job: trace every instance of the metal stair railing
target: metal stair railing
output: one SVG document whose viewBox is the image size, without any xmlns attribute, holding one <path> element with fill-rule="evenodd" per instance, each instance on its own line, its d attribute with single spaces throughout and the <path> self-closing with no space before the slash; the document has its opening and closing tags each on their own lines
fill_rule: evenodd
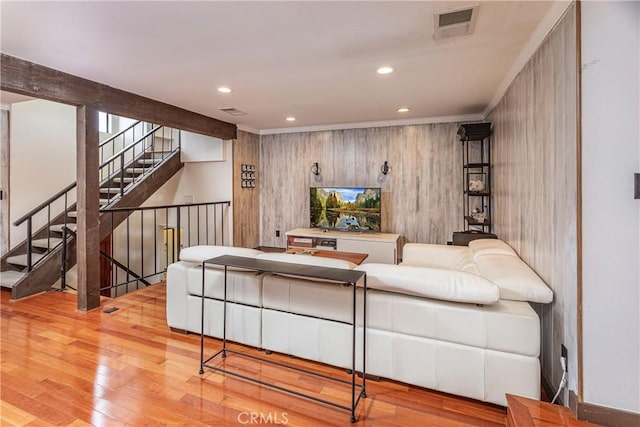
<svg viewBox="0 0 640 427">
<path fill-rule="evenodd" d="M 33 209 L 12 224 L 17 227 L 26 222 L 26 228 L 27 272 L 32 271 L 34 267 L 45 259 L 46 255 L 55 249 L 59 244 L 52 247 L 51 243 L 51 236 L 52 232 L 50 228 L 52 224 L 51 211 L 52 205 L 61 200 L 63 204 L 61 212 L 65 213 L 64 216 L 63 228 L 66 228 L 68 219 L 66 214 L 75 202 L 75 195 L 73 190 L 76 189 L 77 183 L 73 183 L 61 190 Z M 33 228 L 34 218 L 41 214 L 46 208 L 46 220 L 45 225 L 47 233 L 47 250 L 44 257 L 33 263 L 33 250 L 32 246 L 33 238 Z M 70 197 L 73 201 L 69 201 Z M 59 213 L 54 214 L 59 216 Z"/>
<path fill-rule="evenodd" d="M 162 126 L 154 126 L 137 140 L 123 148 L 101 163 L 100 172 L 102 183 L 111 183 L 115 178 L 119 178 L 119 196 L 123 195 L 127 186 L 135 184 L 143 179 L 163 161 L 174 153 L 180 150 L 181 144 L 180 132 L 175 129 L 167 129 Z M 139 169 L 130 174 L 126 173 L 129 168 Z M 125 177 L 131 178 L 131 182 L 125 183 Z M 137 162 L 141 160 L 145 160 L 141 164 Z M 151 154 L 151 158 L 144 157 Z"/>
<path fill-rule="evenodd" d="M 151 130 L 147 131 L 135 141 L 115 153 L 106 160 L 100 159 L 99 173 L 102 178 L 101 186 L 108 184 L 115 177 L 120 177 L 119 196 L 123 195 L 128 191 L 126 187 L 140 181 L 162 164 L 163 161 L 176 152 L 180 150 L 180 132 L 175 129 L 165 130 L 163 126 L 151 125 L 145 122 L 138 121 L 126 129 L 104 141 L 100 145 L 102 157 L 105 151 L 101 149 L 112 142 L 117 138 L 135 130 L 137 125 L 142 124 L 152 126 Z M 63 230 L 68 226 L 68 214 L 75 206 L 77 195 L 75 191 L 78 182 L 74 182 L 58 192 L 31 210 L 13 223 L 14 227 L 19 227 L 26 222 L 26 237 L 22 244 L 26 244 L 27 272 L 31 272 L 35 266 L 44 261 L 47 255 L 59 247 L 62 242 L 51 246 L 52 231 L 50 226 L 57 224 L 61 214 Z M 46 233 L 47 243 L 47 249 L 41 258 L 35 261 L 33 259 L 34 222 L 45 215 L 46 210 L 46 220 L 36 221 L 43 224 L 34 235 Z M 142 173 L 132 177 L 132 183 L 124 183 L 125 169 L 132 166 L 149 152 L 153 156 L 160 152 L 160 157 L 151 157 L 159 161 L 155 163 L 142 163 Z M 159 145 L 162 150 L 156 151 Z M 52 215 L 56 216 L 52 221 Z"/>
<path fill-rule="evenodd" d="M 141 121 L 137 121 L 124 129 L 106 139 L 99 144 L 100 156 L 100 162 L 108 156 L 110 157 L 114 155 L 116 151 L 118 151 L 128 145 L 127 142 L 131 143 L 137 140 L 136 135 L 137 133 L 138 137 L 146 132 L 146 128 L 152 128 L 156 126 L 153 124 Z"/>
<path fill-rule="evenodd" d="M 168 265 L 178 260 L 180 249 L 184 246 L 205 244 L 222 245 L 229 244 L 229 230 L 225 231 L 229 225 L 228 213 L 231 201 L 210 202 L 141 207 L 107 208 L 99 210 L 104 223 L 111 223 L 110 234 L 110 244 L 108 249 L 101 250 L 101 258 L 107 261 L 106 275 L 107 283 L 101 283 L 100 290 L 102 295 L 115 296 L 158 282 L 166 272 Z M 126 213 L 126 220 L 117 226 L 114 218 Z M 62 268 L 62 283 L 66 284 L 66 269 Z"/>
</svg>

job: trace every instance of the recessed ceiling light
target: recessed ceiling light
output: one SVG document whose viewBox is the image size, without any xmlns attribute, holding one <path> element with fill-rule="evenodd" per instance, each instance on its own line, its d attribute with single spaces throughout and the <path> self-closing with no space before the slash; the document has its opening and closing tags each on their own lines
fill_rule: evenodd
<svg viewBox="0 0 640 427">
<path fill-rule="evenodd" d="M 218 90 L 219 92 L 224 93 L 230 93 L 233 91 L 230 88 L 226 87 L 219 87 Z"/>
<path fill-rule="evenodd" d="M 397 112 L 402 113 L 410 111 L 410 109 L 406 107 L 402 107 L 397 109 Z"/>
<path fill-rule="evenodd" d="M 377 71 L 378 74 L 388 74 L 393 72 L 395 70 L 391 67 L 387 66 L 384 66 L 377 69 Z"/>
<path fill-rule="evenodd" d="M 286 120 L 291 122 L 296 120 L 296 118 L 292 116 L 290 116 L 286 118 Z"/>
</svg>

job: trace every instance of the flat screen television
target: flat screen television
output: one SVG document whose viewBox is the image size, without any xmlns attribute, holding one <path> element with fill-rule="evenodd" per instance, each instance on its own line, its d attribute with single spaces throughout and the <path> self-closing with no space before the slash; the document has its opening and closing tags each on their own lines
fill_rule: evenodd
<svg viewBox="0 0 640 427">
<path fill-rule="evenodd" d="M 381 188 L 320 187 L 312 187 L 310 191 L 310 224 L 312 228 L 319 228 L 344 231 L 381 231 Z"/>
</svg>

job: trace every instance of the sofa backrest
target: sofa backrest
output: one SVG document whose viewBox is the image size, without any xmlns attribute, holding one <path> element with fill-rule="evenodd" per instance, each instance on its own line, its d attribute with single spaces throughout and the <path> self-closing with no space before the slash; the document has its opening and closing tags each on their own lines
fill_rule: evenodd
<svg viewBox="0 0 640 427">
<path fill-rule="evenodd" d="M 368 263 L 360 265 L 355 269 L 367 272 L 367 286 L 373 289 L 454 302 L 482 304 L 493 304 L 499 300 L 499 288 L 490 281 L 478 275 L 454 270 L 416 266 Z"/>
<path fill-rule="evenodd" d="M 404 244 L 403 251 L 403 260 L 401 265 L 410 266 L 434 268 L 459 271 L 476 274 L 479 274 L 474 261 L 472 252 L 465 246 L 455 246 L 432 244 L 412 243 Z"/>
<path fill-rule="evenodd" d="M 181 261 L 196 263 L 201 263 L 206 260 L 220 256 L 226 255 L 230 255 L 250 258 L 254 258 L 259 255 L 263 254 L 265 252 L 253 249 L 238 247 L 224 246 L 202 245 L 184 248 L 180 252 L 179 257 Z M 206 268 L 216 268 L 220 269 L 224 268 L 223 266 L 208 264 Z M 231 268 L 228 269 L 235 270 L 244 271 L 243 269 Z"/>
<path fill-rule="evenodd" d="M 553 292 L 544 282 L 517 254 L 510 246 L 501 240 L 493 239 L 481 239 L 469 242 L 469 248 L 473 254 L 473 258 L 481 275 L 494 283 L 500 288 L 500 299 L 546 303 L 553 302 Z"/>
</svg>

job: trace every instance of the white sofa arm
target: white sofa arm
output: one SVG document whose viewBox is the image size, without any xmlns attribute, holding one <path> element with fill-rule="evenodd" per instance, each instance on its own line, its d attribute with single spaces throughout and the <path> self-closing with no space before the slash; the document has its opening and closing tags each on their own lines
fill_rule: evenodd
<svg viewBox="0 0 640 427">
<path fill-rule="evenodd" d="M 197 264 L 182 261 L 168 265 L 167 269 L 166 290 L 166 310 L 167 322 L 170 327 L 182 330 L 187 330 L 188 320 L 188 309 L 187 305 L 188 289 L 187 282 L 188 278 L 187 274 L 189 269 Z"/>
</svg>

